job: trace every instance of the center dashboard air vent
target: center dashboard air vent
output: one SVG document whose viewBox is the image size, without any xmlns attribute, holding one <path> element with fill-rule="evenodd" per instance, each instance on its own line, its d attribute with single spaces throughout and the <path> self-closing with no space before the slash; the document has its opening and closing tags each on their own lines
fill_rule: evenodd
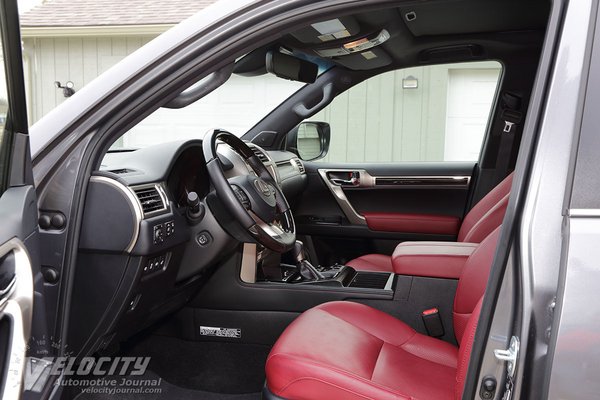
<svg viewBox="0 0 600 400">
<path fill-rule="evenodd" d="M 305 172 L 305 168 L 301 160 L 297 158 L 295 158 L 291 160 L 292 164 L 296 166 L 301 174 L 304 174 Z"/>
<path fill-rule="evenodd" d="M 166 210 L 167 206 L 164 196 L 161 192 L 163 190 L 157 185 L 150 185 L 152 186 L 147 186 L 135 188 L 133 190 L 140 203 L 145 216 L 157 214 Z"/>
</svg>

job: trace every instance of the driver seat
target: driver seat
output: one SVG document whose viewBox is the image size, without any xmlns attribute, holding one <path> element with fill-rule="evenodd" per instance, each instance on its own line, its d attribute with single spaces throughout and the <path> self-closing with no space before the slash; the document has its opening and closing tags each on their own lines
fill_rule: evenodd
<svg viewBox="0 0 600 400">
<path fill-rule="evenodd" d="M 461 398 L 482 301 L 500 230 L 499 226 L 480 244 L 467 261 L 460 277 L 453 307 L 453 324 L 458 346 L 419 333 L 401 321 L 385 313 L 365 305 L 352 302 L 333 302 L 322 304 L 303 313 L 285 330 L 274 346 L 267 360 L 264 399 L 319 399 L 338 400 L 391 399 L 448 400 Z"/>
</svg>

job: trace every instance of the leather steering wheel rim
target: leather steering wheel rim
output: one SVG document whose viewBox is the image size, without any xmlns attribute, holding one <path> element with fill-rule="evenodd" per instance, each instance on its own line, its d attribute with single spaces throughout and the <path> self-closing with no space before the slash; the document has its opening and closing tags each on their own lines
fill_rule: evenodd
<svg viewBox="0 0 600 400">
<path fill-rule="evenodd" d="M 271 250 L 281 253 L 289 250 L 294 245 L 296 238 L 295 225 L 290 207 L 283 193 L 271 174 L 249 146 L 236 136 L 224 130 L 216 129 L 207 134 L 203 141 L 203 151 L 208 171 L 217 196 L 225 208 L 252 237 L 258 243 Z M 217 153 L 217 147 L 218 141 L 226 143 L 249 165 L 256 175 L 239 176 L 227 179 Z"/>
</svg>

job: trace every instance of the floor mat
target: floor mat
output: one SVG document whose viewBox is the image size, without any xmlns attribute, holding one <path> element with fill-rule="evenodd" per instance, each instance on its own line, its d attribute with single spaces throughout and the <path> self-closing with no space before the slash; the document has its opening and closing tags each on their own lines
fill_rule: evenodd
<svg viewBox="0 0 600 400">
<path fill-rule="evenodd" d="M 261 393 L 237 394 L 226 394 L 194 390 L 179 387 L 169 383 L 151 371 L 147 371 L 145 375 L 133 377 L 117 378 L 118 385 L 101 385 L 85 388 L 84 392 L 75 397 L 76 400 L 193 400 L 261 400 Z M 126 381 L 121 385 L 121 379 Z"/>
<path fill-rule="evenodd" d="M 257 393 L 262 390 L 265 380 L 264 367 L 270 348 L 264 345 L 211 342 L 200 342 L 186 341 L 175 338 L 160 336 L 150 336 L 137 343 L 127 351 L 127 355 L 136 356 L 151 357 L 149 369 L 171 384 L 184 388 L 203 391 L 234 394 Z"/>
</svg>

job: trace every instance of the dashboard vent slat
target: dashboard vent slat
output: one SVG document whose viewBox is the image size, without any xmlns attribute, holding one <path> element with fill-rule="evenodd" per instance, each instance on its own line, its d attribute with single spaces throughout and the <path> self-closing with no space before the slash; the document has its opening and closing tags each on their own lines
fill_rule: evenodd
<svg viewBox="0 0 600 400">
<path fill-rule="evenodd" d="M 157 211 L 164 210 L 166 206 L 161 195 L 156 187 L 148 187 L 144 188 L 136 189 L 134 191 L 136 195 L 140 202 L 143 211 L 145 215 Z"/>
<path fill-rule="evenodd" d="M 305 168 L 301 160 L 297 158 L 295 158 L 291 161 L 297 166 L 300 173 L 303 174 L 305 173 Z"/>
<path fill-rule="evenodd" d="M 268 157 L 257 147 L 255 146 L 250 146 L 250 147 L 255 155 L 261 160 L 261 162 L 265 163 L 269 161 Z"/>
</svg>

